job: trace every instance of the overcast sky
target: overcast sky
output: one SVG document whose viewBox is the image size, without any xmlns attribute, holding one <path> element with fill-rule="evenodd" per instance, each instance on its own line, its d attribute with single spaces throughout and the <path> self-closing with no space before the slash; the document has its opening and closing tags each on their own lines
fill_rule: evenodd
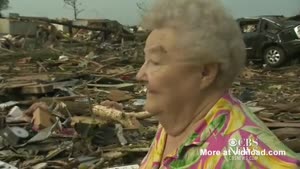
<svg viewBox="0 0 300 169">
<path fill-rule="evenodd" d="M 80 18 L 99 18 L 112 19 L 117 20 L 123 24 L 129 25 L 133 25 L 139 23 L 140 14 L 138 9 L 136 5 L 137 2 L 144 2 L 149 5 L 154 0 L 78 0 L 83 3 L 81 7 L 86 10 L 80 14 Z M 269 15 L 273 14 L 278 15 L 284 15 L 289 16 L 294 15 L 300 12 L 300 0 L 222 0 L 227 8 L 233 15 L 235 17 L 249 16 L 262 15 Z M 68 7 L 64 6 L 63 0 L 10 0 L 10 9 L 4 12 L 6 14 L 10 12 L 14 13 L 18 13 L 25 16 L 39 16 L 53 18 L 59 18 L 63 17 L 68 18 L 72 18 L 72 11 Z"/>
</svg>

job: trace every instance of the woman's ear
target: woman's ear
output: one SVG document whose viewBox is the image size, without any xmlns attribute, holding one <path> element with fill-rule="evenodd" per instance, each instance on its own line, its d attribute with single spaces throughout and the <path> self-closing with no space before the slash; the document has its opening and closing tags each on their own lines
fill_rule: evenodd
<svg viewBox="0 0 300 169">
<path fill-rule="evenodd" d="M 204 89 L 210 86 L 212 86 L 216 78 L 219 71 L 219 64 L 213 63 L 209 64 L 207 64 L 203 66 L 202 73 L 201 85 L 201 89 Z"/>
</svg>

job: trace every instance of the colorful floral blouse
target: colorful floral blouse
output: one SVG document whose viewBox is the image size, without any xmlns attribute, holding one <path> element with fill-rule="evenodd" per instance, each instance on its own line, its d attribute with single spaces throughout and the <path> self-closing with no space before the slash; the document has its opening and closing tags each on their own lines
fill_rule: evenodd
<svg viewBox="0 0 300 169">
<path fill-rule="evenodd" d="M 191 136 L 175 151 L 162 159 L 165 144 L 167 135 L 163 127 L 159 125 L 157 133 L 148 153 L 141 163 L 140 169 L 294 169 L 300 167 L 299 156 L 284 145 L 248 108 L 230 94 L 227 93 L 218 101 L 205 117 L 204 123 L 203 121 Z"/>
</svg>

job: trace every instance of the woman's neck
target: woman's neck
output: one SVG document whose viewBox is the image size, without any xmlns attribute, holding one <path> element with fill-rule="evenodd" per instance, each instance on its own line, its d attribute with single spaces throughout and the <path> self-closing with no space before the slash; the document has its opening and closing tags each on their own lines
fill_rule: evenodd
<svg viewBox="0 0 300 169">
<path fill-rule="evenodd" d="M 215 91 L 205 95 L 203 95 L 208 97 L 202 97 L 196 98 L 195 97 L 194 102 L 185 103 L 185 104 L 172 107 L 167 111 L 163 113 L 160 113 L 158 117 L 157 117 L 160 123 L 163 127 L 168 135 L 174 137 L 179 137 L 192 134 L 196 128 L 199 124 L 200 121 L 203 120 L 206 115 L 219 99 L 223 96 L 224 92 L 225 91 Z M 176 111 L 176 113 L 172 113 L 173 116 L 171 116 L 171 113 L 166 113 L 172 111 L 172 112 Z"/>
</svg>

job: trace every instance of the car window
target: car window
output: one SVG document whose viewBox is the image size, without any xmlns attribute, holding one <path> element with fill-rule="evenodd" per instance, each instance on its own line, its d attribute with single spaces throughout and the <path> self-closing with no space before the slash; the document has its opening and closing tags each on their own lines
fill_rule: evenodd
<svg viewBox="0 0 300 169">
<path fill-rule="evenodd" d="M 268 32 L 269 33 L 275 34 L 279 32 L 280 30 L 281 29 L 277 26 L 269 22 L 266 22 L 264 26 L 264 31 Z"/>
<path fill-rule="evenodd" d="M 250 33 L 257 32 L 258 30 L 258 21 L 253 21 L 251 22 L 242 22 L 241 21 L 240 26 L 242 33 Z"/>
</svg>

